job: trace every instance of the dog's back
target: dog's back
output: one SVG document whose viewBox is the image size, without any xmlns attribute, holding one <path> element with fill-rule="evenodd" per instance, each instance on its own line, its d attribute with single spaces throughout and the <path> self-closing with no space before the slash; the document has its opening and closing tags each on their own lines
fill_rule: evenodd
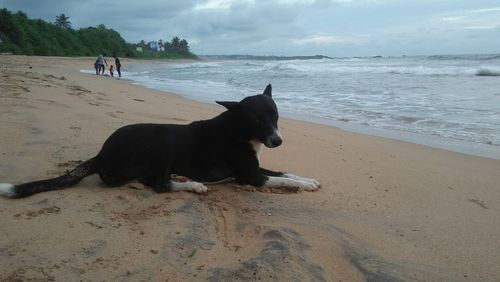
<svg viewBox="0 0 500 282">
<path fill-rule="evenodd" d="M 142 180 L 166 173 L 181 175 L 202 182 L 214 182 L 231 177 L 231 171 L 226 164 L 229 151 L 238 151 L 233 142 L 228 141 L 223 132 L 227 129 L 227 124 L 215 119 L 199 121 L 186 125 L 154 124 L 136 124 L 123 127 L 114 132 L 106 141 L 97 156 L 100 174 L 106 184 L 113 186 L 121 185 L 125 182 L 133 180 Z"/>
</svg>

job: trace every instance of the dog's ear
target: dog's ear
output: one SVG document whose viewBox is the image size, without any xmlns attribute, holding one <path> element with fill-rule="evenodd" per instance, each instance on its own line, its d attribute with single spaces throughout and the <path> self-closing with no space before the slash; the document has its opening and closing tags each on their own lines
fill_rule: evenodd
<svg viewBox="0 0 500 282">
<path fill-rule="evenodd" d="M 229 101 L 216 101 L 216 103 L 223 106 L 229 110 L 235 110 L 240 108 L 240 106 L 239 102 Z"/>
<path fill-rule="evenodd" d="M 263 95 L 265 95 L 271 97 L 272 97 L 272 88 L 271 84 L 268 84 L 266 88 L 263 93 Z"/>
</svg>

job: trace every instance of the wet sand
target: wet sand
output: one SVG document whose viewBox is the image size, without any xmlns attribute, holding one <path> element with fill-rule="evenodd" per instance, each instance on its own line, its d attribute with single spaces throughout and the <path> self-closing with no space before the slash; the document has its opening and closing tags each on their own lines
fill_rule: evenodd
<svg viewBox="0 0 500 282">
<path fill-rule="evenodd" d="M 231 281 L 235 280 L 288 281 L 387 281 L 410 280 L 441 281 L 500 281 L 500 223 L 500 161 L 461 154 L 393 140 L 353 133 L 323 125 L 280 119 L 280 128 L 285 143 L 277 149 L 264 149 L 261 166 L 319 180 L 323 187 L 317 192 L 260 191 L 251 187 L 232 185 L 214 185 L 206 196 L 186 192 L 156 194 L 150 188 L 135 184 L 114 188 L 105 188 L 97 176 L 88 177 L 75 187 L 15 200 L 0 198 L 0 280 L 160 281 Z M 58 175 L 96 154 L 104 140 L 117 128 L 126 124 L 145 122 L 186 124 L 194 120 L 210 118 L 223 111 L 223 107 L 190 101 L 171 94 L 135 86 L 126 81 L 80 73 L 79 69 L 92 69 L 93 58 L 68 58 L 13 56 L 0 56 L 0 182 L 19 183 Z M 123 69 L 136 61 L 122 59 Z"/>
</svg>

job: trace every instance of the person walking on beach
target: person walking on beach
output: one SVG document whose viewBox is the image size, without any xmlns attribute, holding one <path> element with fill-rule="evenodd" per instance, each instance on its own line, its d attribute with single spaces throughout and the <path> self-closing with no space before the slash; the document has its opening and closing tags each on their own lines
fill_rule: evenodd
<svg viewBox="0 0 500 282">
<path fill-rule="evenodd" d="M 101 75 L 104 75 L 105 69 L 105 64 L 106 66 L 108 65 L 106 59 L 105 60 L 106 53 L 103 53 L 99 55 L 97 59 L 99 67 L 99 73 L 100 71 Z"/>
<path fill-rule="evenodd" d="M 119 59 L 116 54 L 112 56 L 116 59 L 115 60 L 116 70 L 119 76 L 120 79 L 121 77 L 121 63 Z"/>
<path fill-rule="evenodd" d="M 110 76 L 113 77 L 114 77 L 113 65 L 111 65 L 109 69 Z"/>
<path fill-rule="evenodd" d="M 94 64 L 95 72 L 96 70 L 96 75 L 100 74 L 99 73 L 99 64 L 97 59 Z"/>
</svg>

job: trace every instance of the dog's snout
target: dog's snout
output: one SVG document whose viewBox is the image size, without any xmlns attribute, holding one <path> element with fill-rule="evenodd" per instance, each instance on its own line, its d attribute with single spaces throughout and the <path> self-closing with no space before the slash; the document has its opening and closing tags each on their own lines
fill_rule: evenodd
<svg viewBox="0 0 500 282">
<path fill-rule="evenodd" d="M 280 136 L 273 136 L 272 138 L 271 136 L 270 143 L 271 146 L 269 147 L 277 147 L 281 145 L 282 144 L 282 140 Z"/>
<path fill-rule="evenodd" d="M 280 146 L 283 142 L 279 130 L 275 129 L 274 130 L 274 131 L 263 140 L 264 145 L 269 148 L 274 148 Z"/>
</svg>

